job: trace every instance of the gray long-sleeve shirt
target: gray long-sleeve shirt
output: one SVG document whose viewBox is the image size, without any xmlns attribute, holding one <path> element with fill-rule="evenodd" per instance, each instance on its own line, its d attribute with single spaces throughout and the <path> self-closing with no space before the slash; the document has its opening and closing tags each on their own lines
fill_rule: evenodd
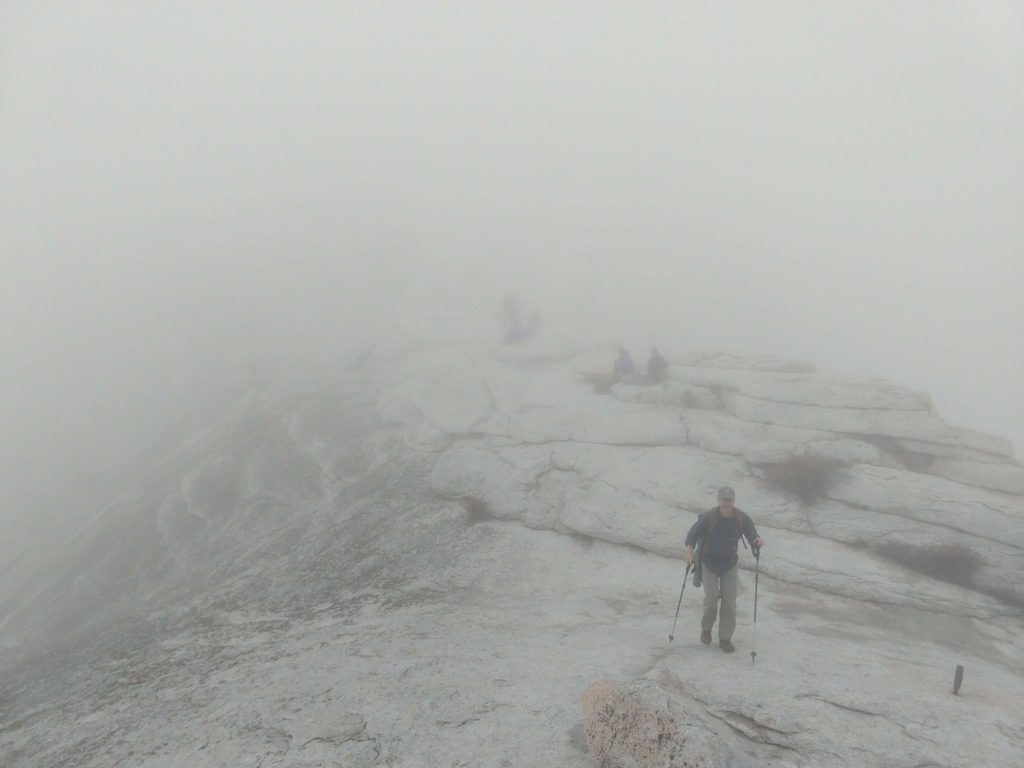
<svg viewBox="0 0 1024 768">
<path fill-rule="evenodd" d="M 741 523 L 738 532 L 736 517 L 725 518 L 721 515 L 718 506 L 700 515 L 689 531 L 685 542 L 686 546 L 695 546 L 698 541 L 703 540 L 708 531 L 713 513 L 718 518 L 704 547 L 701 559 L 703 564 L 716 574 L 723 575 L 738 562 L 738 544 L 741 534 L 751 545 L 759 535 L 750 517 L 735 507 L 735 513 L 741 517 Z"/>
</svg>

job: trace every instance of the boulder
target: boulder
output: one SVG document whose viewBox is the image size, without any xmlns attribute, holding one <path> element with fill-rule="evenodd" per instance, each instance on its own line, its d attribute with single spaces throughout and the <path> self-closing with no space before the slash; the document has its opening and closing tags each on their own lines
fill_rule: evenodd
<svg viewBox="0 0 1024 768">
<path fill-rule="evenodd" d="M 664 710 L 646 706 L 634 700 L 628 693 L 609 681 L 601 681 L 589 687 L 582 693 L 583 729 L 588 749 L 596 764 L 605 768 L 710 768 L 727 765 L 727 761 L 720 748 L 713 748 L 709 732 L 702 730 L 685 728 L 674 715 Z"/>
</svg>

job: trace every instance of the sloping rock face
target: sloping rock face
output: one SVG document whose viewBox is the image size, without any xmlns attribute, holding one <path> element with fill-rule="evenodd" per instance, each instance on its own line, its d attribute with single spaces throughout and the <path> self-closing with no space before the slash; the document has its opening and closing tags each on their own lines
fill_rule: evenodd
<svg viewBox="0 0 1024 768">
<path fill-rule="evenodd" d="M 933 410 L 927 396 L 887 382 L 830 373 L 792 372 L 792 363 L 778 371 L 740 368 L 741 360 L 731 359 L 729 368 L 672 367 L 673 375 L 713 393 L 722 410 L 681 406 L 676 379 L 654 387 L 616 386 L 613 397 L 597 395 L 573 376 L 595 365 L 593 353 L 539 370 L 507 369 L 481 348 L 474 351 L 477 373 L 494 395 L 494 411 L 477 421 L 476 434 L 456 439 L 436 461 L 430 484 L 443 496 L 481 500 L 499 517 L 520 520 L 530 526 L 584 534 L 672 555 L 697 514 L 712 505 L 717 484 L 731 483 L 776 545 L 768 572 L 774 576 L 846 596 L 986 617 L 1016 611 L 1024 601 L 1024 498 L 1013 481 L 1023 468 L 1006 458 L 1006 441 L 946 425 Z M 974 559 L 972 580 L 952 578 L 953 585 L 927 579 L 881 556 L 883 539 L 926 552 L 960 543 Z M 771 468 L 808 458 L 824 461 L 830 467 L 815 500 L 773 482 Z M 913 450 L 916 442 L 897 443 L 899 437 L 970 453 L 988 447 L 990 462 L 959 461 Z M 401 375 L 416 379 L 415 369 L 404 367 Z"/>
<path fill-rule="evenodd" d="M 1024 711 L 1024 498 L 1013 483 L 1019 468 L 1004 440 L 945 425 L 924 395 L 889 383 L 822 372 L 799 362 L 708 353 L 679 356 L 665 385 L 596 392 L 588 375 L 610 368 L 614 349 L 460 344 L 380 350 L 316 388 L 255 392 L 124 490 L 68 550 L 43 563 L 32 582 L 0 581 L 0 765 L 150 768 L 172 765 L 346 766 L 693 765 L 722 766 L 1019 766 L 1024 740 L 1018 712 Z M 757 567 L 758 621 L 753 625 L 754 560 L 744 552 L 736 655 L 698 643 L 701 592 L 685 589 L 673 644 L 666 641 L 679 596 L 681 540 L 720 484 L 730 484 L 768 542 Z M 957 662 L 968 670 L 960 697 L 949 691 Z"/>
<path fill-rule="evenodd" d="M 937 459 L 928 467 L 931 473 L 960 482 L 984 488 L 994 489 L 1017 495 L 1024 495 L 1024 467 L 1003 463 L 994 463 L 986 461 L 975 461 L 959 459 Z"/>
</svg>

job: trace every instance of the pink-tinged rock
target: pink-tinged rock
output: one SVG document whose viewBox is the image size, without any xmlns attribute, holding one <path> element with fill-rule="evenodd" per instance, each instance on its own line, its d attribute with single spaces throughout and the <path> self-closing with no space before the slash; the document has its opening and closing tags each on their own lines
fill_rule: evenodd
<svg viewBox="0 0 1024 768">
<path fill-rule="evenodd" d="M 608 681 L 600 681 L 584 691 L 581 700 L 584 718 L 583 728 L 589 750 L 597 765 L 603 768 L 709 768 L 713 764 L 709 755 L 696 745 L 690 744 L 678 721 L 668 712 L 651 708 L 638 703 L 626 693 Z"/>
</svg>

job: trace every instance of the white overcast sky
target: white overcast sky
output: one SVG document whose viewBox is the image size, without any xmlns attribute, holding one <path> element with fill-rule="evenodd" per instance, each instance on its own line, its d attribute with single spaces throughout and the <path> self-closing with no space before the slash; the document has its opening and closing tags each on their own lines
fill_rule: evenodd
<svg viewBox="0 0 1024 768">
<path fill-rule="evenodd" d="M 281 347 L 348 341 L 389 312 L 415 324 L 444 305 L 495 306 L 507 288 L 544 310 L 548 329 L 568 328 L 589 338 L 682 350 L 715 347 L 806 358 L 826 367 L 886 377 L 930 392 L 946 421 L 1007 436 L 1024 448 L 1024 38 L 1024 3 L 864 2 L 695 3 L 549 2 L 175 2 L 4 2 L 0 7 L 0 218 L 5 508 L 66 504 L 67 476 L 91 470 L 81 457 L 150 425 L 146 415 L 177 370 L 194 370 L 259 337 Z"/>
</svg>

